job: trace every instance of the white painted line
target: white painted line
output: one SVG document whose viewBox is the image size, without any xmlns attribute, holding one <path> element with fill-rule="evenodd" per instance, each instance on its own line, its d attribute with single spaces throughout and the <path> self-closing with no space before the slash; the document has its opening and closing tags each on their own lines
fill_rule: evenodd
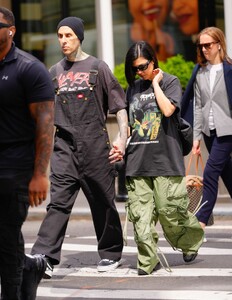
<svg viewBox="0 0 232 300">
<path fill-rule="evenodd" d="M 188 290 L 184 291 L 174 290 L 170 291 L 160 290 L 100 290 L 68 289 L 56 288 L 39 287 L 37 293 L 37 297 L 46 297 L 46 299 L 49 297 L 56 297 L 56 299 L 63 298 L 72 298 L 79 299 L 77 298 L 90 299 L 125 299 L 138 299 L 167 300 L 200 300 L 204 299 L 217 300 L 232 300 L 232 295 L 231 291 L 202 291 Z"/>
<path fill-rule="evenodd" d="M 214 238 L 209 237 L 208 238 L 206 233 L 206 240 L 209 242 L 216 242 L 220 243 L 223 242 L 227 242 L 232 243 L 232 237 L 230 238 L 218 238 L 212 237 Z M 80 240 L 92 240 L 96 241 L 96 237 L 94 236 L 84 236 L 80 237 L 73 237 L 75 238 L 71 237 L 71 238 Z M 159 242 L 167 242 L 167 240 L 165 238 L 161 237 L 159 238 Z M 130 236 L 128 236 L 127 238 L 128 242 L 130 239 L 130 241 L 134 241 L 134 237 Z M 71 236 L 67 235 L 68 238 L 70 238 L 70 237 Z M 231 228 L 232 230 L 232 227 Z"/>
<path fill-rule="evenodd" d="M 203 246 L 199 249 L 199 252 L 198 250 L 199 255 L 218 255 L 216 256 L 221 255 L 219 256 L 228 255 L 232 255 L 232 249 L 218 248 L 208 247 L 210 248 Z"/>
<path fill-rule="evenodd" d="M 77 244 L 68 243 L 64 243 L 61 250 L 68 251 L 91 252 L 97 252 L 97 245 Z M 209 247 L 209 248 L 205 247 L 204 244 L 203 245 L 199 250 L 199 255 L 232 255 L 232 249 L 218 248 Z M 161 251 L 165 254 L 181 254 L 181 252 L 179 251 L 175 251 L 170 247 L 159 247 Z M 132 246 L 124 246 L 123 251 L 123 253 L 137 253 L 137 248 Z M 34 244 L 28 243 L 26 243 L 25 246 L 26 249 L 31 249 L 33 245 Z"/>
<path fill-rule="evenodd" d="M 206 230 L 207 233 L 208 229 L 210 232 L 210 230 L 221 229 L 225 229 L 232 230 L 232 225 L 228 225 L 224 224 L 226 225 L 217 225 L 207 226 L 205 230 Z"/>
<path fill-rule="evenodd" d="M 100 277 L 98 278 L 105 277 L 110 278 L 127 277 L 141 277 L 137 275 L 137 270 L 131 268 L 127 265 L 120 266 L 121 267 L 111 271 L 105 272 L 98 272 L 95 266 L 91 267 L 75 268 L 55 268 L 53 273 L 54 275 L 53 280 L 56 279 L 55 276 L 82 277 Z M 178 277 L 182 278 L 191 277 L 232 277 L 232 269 L 230 268 L 188 268 L 176 268 L 172 267 L 172 272 L 168 272 L 163 269 L 157 271 L 147 276 L 160 277 Z"/>
</svg>

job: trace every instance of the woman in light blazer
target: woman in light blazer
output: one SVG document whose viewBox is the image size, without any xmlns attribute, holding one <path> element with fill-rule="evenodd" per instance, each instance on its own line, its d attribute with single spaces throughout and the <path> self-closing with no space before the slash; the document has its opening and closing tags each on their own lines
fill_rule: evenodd
<svg viewBox="0 0 232 300">
<path fill-rule="evenodd" d="M 232 61 L 228 56 L 226 50 L 225 36 L 219 28 L 213 27 L 209 27 L 202 30 L 198 35 L 197 54 L 197 64 L 182 99 L 182 116 L 189 121 L 193 122 L 194 134 L 194 139 L 192 152 L 195 154 L 200 154 L 200 144 L 203 137 L 209 156 L 204 170 L 203 179 L 203 196 L 201 204 L 203 205 L 196 215 L 203 229 L 204 229 L 213 210 L 217 198 L 219 177 L 220 175 L 232 199 L 232 182 L 231 178 L 232 172 L 232 161 L 231 157 L 232 149 Z"/>
</svg>

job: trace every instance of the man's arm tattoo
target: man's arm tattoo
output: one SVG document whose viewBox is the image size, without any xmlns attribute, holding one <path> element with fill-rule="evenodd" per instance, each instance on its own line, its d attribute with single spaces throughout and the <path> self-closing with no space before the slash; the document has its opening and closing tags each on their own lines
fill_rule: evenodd
<svg viewBox="0 0 232 300">
<path fill-rule="evenodd" d="M 50 101 L 35 103 L 30 105 L 30 110 L 34 119 L 36 124 L 35 151 L 35 156 L 34 175 L 44 175 L 46 174 L 53 146 L 54 122 L 54 102 Z"/>
<path fill-rule="evenodd" d="M 127 111 L 125 109 L 121 109 L 123 110 L 118 111 L 116 115 L 119 128 L 119 132 L 121 140 L 122 139 L 126 142 L 128 135 L 128 122 Z"/>
</svg>

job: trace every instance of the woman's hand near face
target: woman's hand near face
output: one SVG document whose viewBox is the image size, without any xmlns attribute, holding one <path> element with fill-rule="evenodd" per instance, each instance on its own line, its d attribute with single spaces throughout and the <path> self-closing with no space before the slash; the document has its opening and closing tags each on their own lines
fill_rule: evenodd
<svg viewBox="0 0 232 300">
<path fill-rule="evenodd" d="M 154 77 L 152 81 L 152 84 L 154 89 L 154 93 L 159 107 L 165 117 L 170 117 L 174 112 L 176 108 L 175 107 L 165 95 L 159 84 L 160 82 L 163 78 L 163 71 L 159 68 L 152 70 Z"/>
<path fill-rule="evenodd" d="M 153 82 L 152 80 L 153 85 L 155 83 L 159 83 L 163 78 L 163 72 L 160 68 L 156 68 L 158 69 L 155 69 L 152 71 L 154 75 Z"/>
</svg>

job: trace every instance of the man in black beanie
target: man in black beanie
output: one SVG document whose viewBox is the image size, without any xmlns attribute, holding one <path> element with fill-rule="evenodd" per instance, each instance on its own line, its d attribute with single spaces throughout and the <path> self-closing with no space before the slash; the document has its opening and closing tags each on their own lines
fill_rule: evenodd
<svg viewBox="0 0 232 300">
<path fill-rule="evenodd" d="M 42 255 L 47 261 L 47 269 L 43 278 L 51 278 L 54 265 L 60 264 L 61 249 L 72 207 L 80 189 L 84 192 L 90 206 L 98 243 L 98 252 L 101 259 L 97 267 L 98 272 L 103 272 L 115 269 L 121 264 L 121 257 L 123 246 L 122 230 L 118 213 L 114 202 L 115 196 L 115 178 L 116 174 L 114 166 L 115 162 L 122 160 L 125 150 L 127 138 L 127 126 L 128 122 L 126 109 L 125 94 L 121 87 L 106 63 L 84 52 L 81 47 L 84 39 L 84 28 L 82 19 L 75 17 L 68 17 L 58 22 L 57 33 L 61 49 L 65 57 L 51 68 L 50 72 L 57 92 L 56 98 L 55 119 L 56 132 L 55 137 L 55 145 L 51 160 L 51 201 L 48 205 L 46 216 L 40 228 L 37 239 L 31 251 L 32 255 Z M 119 128 L 119 132 L 111 147 L 106 127 L 107 112 L 116 115 Z M 89 72 L 95 68 L 96 72 Z"/>
<path fill-rule="evenodd" d="M 57 26 L 57 32 L 59 31 L 60 27 L 65 26 L 70 27 L 73 31 L 80 41 L 81 44 L 84 39 L 84 29 L 83 20 L 77 17 L 67 17 L 60 21 Z"/>
</svg>

